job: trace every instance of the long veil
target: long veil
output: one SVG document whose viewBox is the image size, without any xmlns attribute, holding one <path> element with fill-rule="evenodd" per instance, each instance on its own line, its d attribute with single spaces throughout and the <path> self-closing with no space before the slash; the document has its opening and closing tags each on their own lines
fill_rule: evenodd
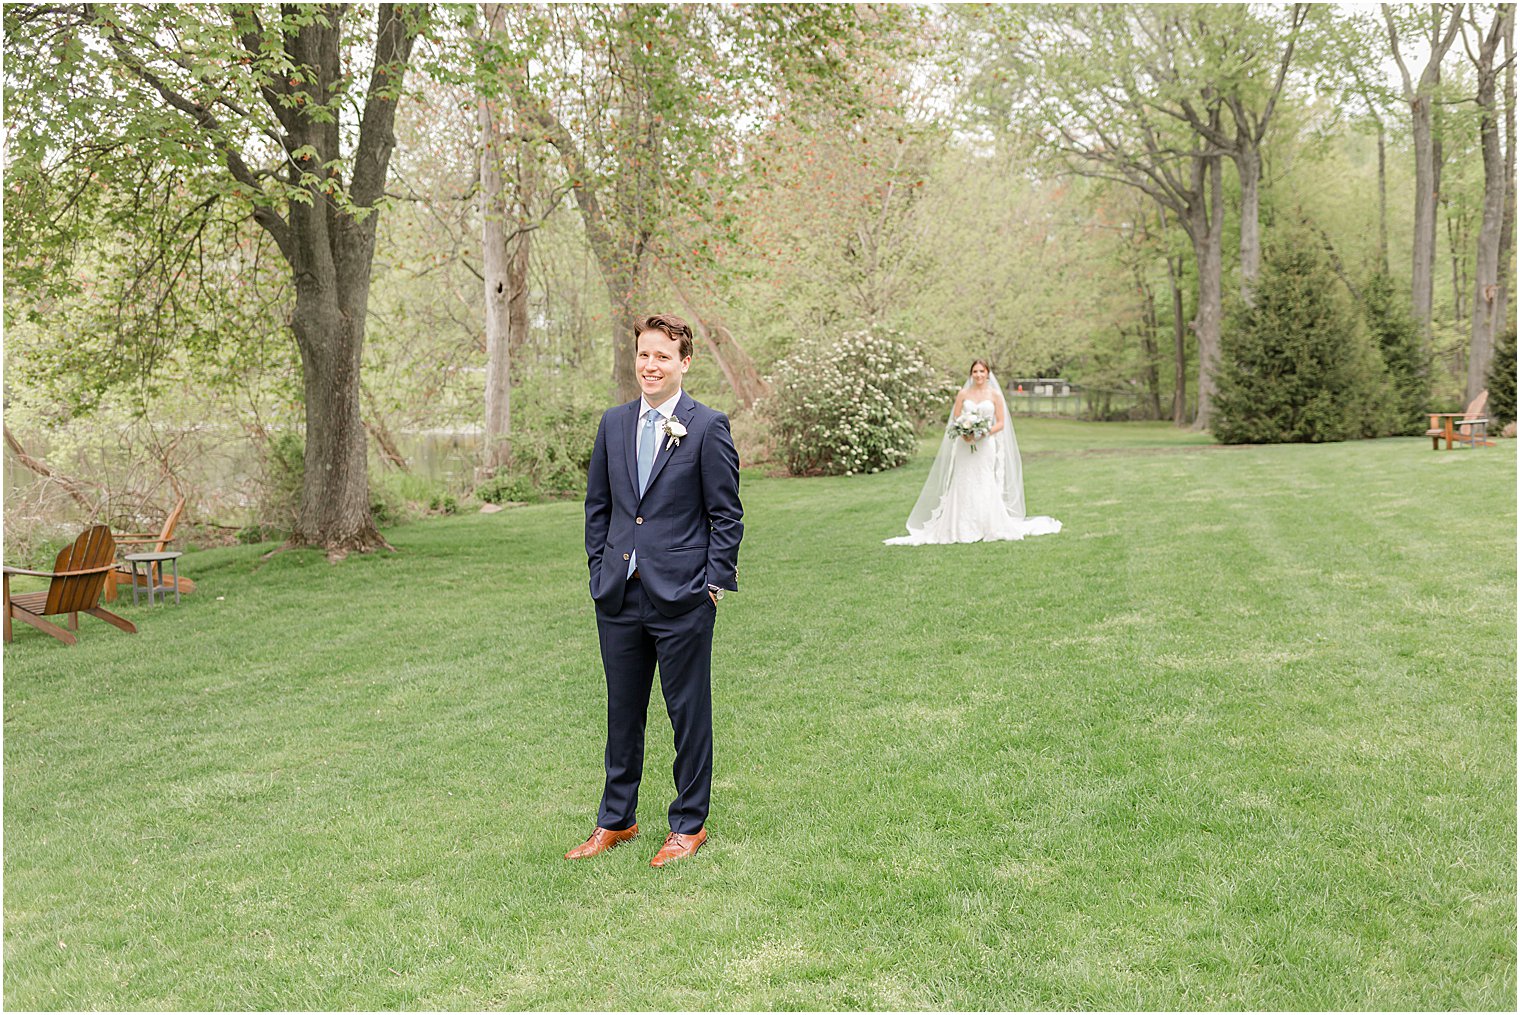
<svg viewBox="0 0 1520 1015">
<path fill-rule="evenodd" d="M 994 447 L 987 449 L 997 455 L 995 469 L 1005 507 L 1012 518 L 1023 520 L 1025 516 L 1021 461 L 1011 419 L 1011 412 L 995 375 L 989 373 L 989 384 L 1004 404 L 1005 422 L 1004 429 L 988 441 Z M 953 403 L 946 424 L 946 433 L 918 499 L 908 517 L 907 526 L 910 533 L 916 533 L 924 528 L 940 507 L 949 488 L 953 474 L 955 437 L 949 435 L 949 424 L 954 415 Z M 967 391 L 973 382 L 969 376 L 961 390 Z"/>
</svg>

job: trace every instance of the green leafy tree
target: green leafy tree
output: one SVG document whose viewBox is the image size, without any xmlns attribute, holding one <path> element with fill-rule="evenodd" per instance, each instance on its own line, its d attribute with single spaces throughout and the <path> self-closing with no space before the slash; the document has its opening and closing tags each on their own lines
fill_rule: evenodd
<svg viewBox="0 0 1520 1015">
<path fill-rule="evenodd" d="M 1409 298 L 1397 291 L 1391 276 L 1380 272 L 1369 278 L 1362 291 L 1362 316 L 1369 335 L 1379 352 L 1388 373 L 1390 389 L 1391 427 L 1393 432 L 1408 434 L 1421 432 L 1428 422 L 1423 413 L 1429 410 L 1430 396 L 1429 363 L 1417 324 L 1409 310 Z"/>
<path fill-rule="evenodd" d="M 1041 149 L 1076 173 L 1138 189 L 1167 212 L 1190 240 L 1196 265 L 1196 316 L 1192 325 L 1198 347 L 1197 429 L 1211 426 L 1223 312 L 1225 206 L 1222 159 L 1225 151 L 1214 139 L 1226 132 L 1225 80 L 1212 64 L 1191 67 L 1191 25 L 1156 7 L 1111 5 L 1034 5 L 993 8 L 989 16 L 991 58 L 973 85 L 980 104 L 992 114 L 1016 115 L 1038 136 Z M 1251 133 L 1264 129 L 1266 119 L 1252 113 Z"/>
<path fill-rule="evenodd" d="M 1385 374 L 1380 361 L 1358 330 L 1358 323 L 1330 267 L 1312 244 L 1294 238 L 1268 254 L 1252 305 L 1236 306 L 1222 341 L 1223 365 L 1214 435 L 1224 443 L 1335 442 L 1374 433 L 1385 423 Z"/>
<path fill-rule="evenodd" d="M 1489 393 L 1488 412 L 1500 427 L 1516 420 L 1516 385 L 1517 381 L 1516 330 L 1512 327 L 1497 339 L 1487 381 Z"/>
<path fill-rule="evenodd" d="M 173 5 L 15 5 L 5 7 L 7 128 L 11 139 L 6 258 L 41 295 L 67 296 L 69 278 L 36 251 L 72 249 L 104 233 L 122 236 L 115 244 L 160 266 L 156 301 L 175 299 L 196 275 L 202 287 L 236 280 L 232 265 L 209 262 L 192 238 L 204 234 L 210 221 L 253 220 L 278 251 L 293 298 L 289 322 L 301 360 L 306 428 L 303 490 L 293 540 L 338 554 L 384 545 L 372 518 L 367 475 L 367 435 L 360 416 L 360 369 L 376 233 L 394 139 L 395 116 L 414 42 L 425 27 L 425 7 L 402 5 Z M 152 358 L 124 352 L 121 373 L 151 373 Z M 129 291 L 121 305 L 130 311 L 144 300 Z"/>
</svg>

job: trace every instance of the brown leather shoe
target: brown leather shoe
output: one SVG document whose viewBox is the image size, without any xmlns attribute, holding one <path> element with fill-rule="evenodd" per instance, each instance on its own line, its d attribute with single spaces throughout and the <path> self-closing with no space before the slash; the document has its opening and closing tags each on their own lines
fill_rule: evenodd
<svg viewBox="0 0 1520 1015">
<path fill-rule="evenodd" d="M 691 857 L 708 838 L 704 827 L 697 832 L 687 834 L 672 832 L 668 835 L 662 847 L 650 863 L 652 867 L 659 868 L 676 860 Z"/>
<path fill-rule="evenodd" d="M 623 842 L 629 841 L 637 836 L 639 826 L 635 824 L 627 829 L 621 830 L 611 830 L 598 826 L 585 842 L 565 854 L 565 859 L 579 859 L 598 855 Z"/>
</svg>

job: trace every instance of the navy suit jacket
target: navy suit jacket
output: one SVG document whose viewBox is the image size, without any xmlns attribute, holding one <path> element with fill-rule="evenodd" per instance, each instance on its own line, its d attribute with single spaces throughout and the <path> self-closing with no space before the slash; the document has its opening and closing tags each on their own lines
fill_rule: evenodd
<svg viewBox="0 0 1520 1015">
<path fill-rule="evenodd" d="M 708 598 L 708 585 L 737 590 L 737 554 L 743 531 L 737 455 L 726 415 L 694 401 L 684 390 L 673 414 L 688 430 L 673 449 L 663 431 L 657 431 L 658 444 L 647 487 L 641 497 L 638 487 L 636 443 L 641 401 L 637 400 L 608 410 L 600 421 L 588 474 L 585 531 L 592 599 L 613 613 L 622 607 L 630 556 L 636 549 L 641 582 L 652 603 L 663 615 L 673 617 L 689 612 Z"/>
</svg>

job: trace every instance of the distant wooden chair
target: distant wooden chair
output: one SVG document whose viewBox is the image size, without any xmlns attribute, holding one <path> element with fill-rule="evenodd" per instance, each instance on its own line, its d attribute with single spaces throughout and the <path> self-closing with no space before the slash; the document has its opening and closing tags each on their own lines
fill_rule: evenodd
<svg viewBox="0 0 1520 1015">
<path fill-rule="evenodd" d="M 1489 392 L 1485 389 L 1475 397 L 1463 413 L 1429 413 L 1430 425 L 1424 435 L 1431 437 L 1433 450 L 1440 450 L 1440 443 L 1444 438 L 1448 451 L 1458 442 L 1475 446 L 1495 446 L 1493 441 L 1487 439 L 1487 419 L 1484 415 Z"/>
<path fill-rule="evenodd" d="M 4 642 L 12 642 L 12 619 L 18 619 L 69 645 L 76 644 L 79 612 L 87 613 L 129 633 L 137 633 L 136 626 L 99 606 L 107 576 L 115 567 L 115 544 L 108 526 L 98 525 L 86 530 L 71 546 L 66 547 L 58 554 L 52 571 L 39 571 L 3 566 Z M 10 590 L 11 575 L 27 575 L 50 578 L 50 583 L 46 591 L 13 595 Z M 43 617 L 68 613 L 68 630 L 58 627 Z"/>
<path fill-rule="evenodd" d="M 158 534 L 146 533 L 125 533 L 114 536 L 116 543 L 131 552 L 164 552 L 174 537 L 176 528 L 185 506 L 185 498 L 180 498 L 165 520 L 164 525 Z M 106 579 L 105 602 L 114 602 L 119 594 L 119 586 L 125 586 L 130 589 L 134 581 L 131 569 L 125 565 L 119 565 Z M 149 567 L 150 575 L 145 580 L 140 573 L 136 579 L 140 587 L 146 588 L 149 583 L 160 587 L 164 586 L 161 565 L 154 564 Z M 181 576 L 177 580 L 179 593 L 189 594 L 195 590 L 195 582 Z"/>
</svg>

